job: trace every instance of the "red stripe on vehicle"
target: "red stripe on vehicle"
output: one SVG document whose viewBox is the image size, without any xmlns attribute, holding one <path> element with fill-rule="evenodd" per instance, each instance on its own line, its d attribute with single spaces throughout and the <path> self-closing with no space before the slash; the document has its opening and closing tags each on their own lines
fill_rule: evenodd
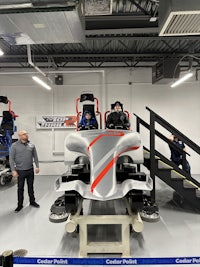
<svg viewBox="0 0 200 267">
<path fill-rule="evenodd" d="M 139 148 L 139 146 L 135 146 L 125 149 L 115 156 L 106 166 L 95 179 L 92 184 L 91 186 L 91 190 L 92 194 L 95 188 L 103 178 L 106 174 L 112 167 L 122 153 L 127 152 L 125 151 L 135 150 Z"/>
<path fill-rule="evenodd" d="M 123 132 L 119 132 L 115 131 L 114 132 L 112 131 L 107 131 L 106 133 L 98 135 L 95 139 L 92 140 L 88 146 L 88 151 L 94 144 L 95 143 L 100 139 L 106 136 L 124 136 L 124 133 Z"/>
</svg>

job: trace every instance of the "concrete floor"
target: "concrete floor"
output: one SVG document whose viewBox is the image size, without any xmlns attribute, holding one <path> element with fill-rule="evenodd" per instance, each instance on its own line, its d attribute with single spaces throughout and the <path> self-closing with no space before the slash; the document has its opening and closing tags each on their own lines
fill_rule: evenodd
<svg viewBox="0 0 200 267">
<path fill-rule="evenodd" d="M 8 186 L 0 187 L 0 253 L 6 250 L 10 250 L 26 249 L 28 252 L 27 256 L 55 256 L 78 257 L 79 245 L 79 238 L 65 232 L 65 222 L 57 224 L 49 222 L 49 216 L 50 208 L 53 203 L 60 194 L 54 191 L 54 186 L 55 176 L 36 176 L 35 181 L 35 191 L 36 201 L 42 206 L 38 209 L 29 206 L 27 191 L 25 189 L 25 198 L 23 210 L 18 213 L 14 213 L 14 209 L 16 208 L 17 186 L 14 182 Z M 173 190 L 159 180 L 156 181 L 157 187 L 157 201 L 160 211 L 160 221 L 155 223 L 144 222 L 144 231 L 141 233 L 131 233 L 131 257 L 179 257 L 200 256 L 199 250 L 200 244 L 200 214 L 195 213 L 192 209 L 186 208 L 180 208 L 172 202 Z"/>
</svg>

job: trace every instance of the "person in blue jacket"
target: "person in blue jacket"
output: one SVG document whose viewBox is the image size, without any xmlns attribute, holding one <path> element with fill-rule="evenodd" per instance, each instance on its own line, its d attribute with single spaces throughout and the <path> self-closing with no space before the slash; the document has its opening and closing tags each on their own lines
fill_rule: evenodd
<svg viewBox="0 0 200 267">
<path fill-rule="evenodd" d="M 97 118 L 92 117 L 92 115 L 90 111 L 85 111 L 83 116 L 78 125 L 78 129 L 81 130 L 87 130 L 94 129 L 98 129 L 98 123 L 96 119 Z"/>
<path fill-rule="evenodd" d="M 181 154 L 178 150 L 177 152 L 169 143 L 169 147 L 171 152 L 171 159 L 177 166 L 182 165 L 183 165 L 183 163 L 182 152 Z M 175 145 L 181 149 L 181 150 L 186 151 L 184 143 L 180 140 L 179 139 L 177 136 L 172 134 L 169 138 L 169 140 L 175 144 Z M 187 171 L 190 175 L 191 173 L 191 168 L 189 163 L 186 159 L 186 173 Z"/>
</svg>

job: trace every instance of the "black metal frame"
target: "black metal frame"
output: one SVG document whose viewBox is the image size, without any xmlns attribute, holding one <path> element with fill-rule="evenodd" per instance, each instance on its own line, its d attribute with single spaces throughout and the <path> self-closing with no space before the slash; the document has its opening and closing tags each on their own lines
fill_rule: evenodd
<svg viewBox="0 0 200 267">
<path fill-rule="evenodd" d="M 150 175 L 153 180 L 153 189 L 151 193 L 151 202 L 155 202 L 156 198 L 155 193 L 155 187 L 156 165 L 156 156 L 161 158 L 165 157 L 159 153 L 155 148 L 155 137 L 157 136 L 160 138 L 174 149 L 180 153 L 182 153 L 183 161 L 183 169 L 181 169 L 171 161 L 168 161 L 169 166 L 170 165 L 177 171 L 184 176 L 198 187 L 200 187 L 200 183 L 189 175 L 185 170 L 186 164 L 186 155 L 190 155 L 175 145 L 165 136 L 161 133 L 155 129 L 155 124 L 157 123 L 167 130 L 175 135 L 185 144 L 193 150 L 198 154 L 200 155 L 200 147 L 181 132 L 168 122 L 156 113 L 149 108 L 147 106 L 146 108 L 150 113 L 150 124 L 147 123 L 138 116 L 135 113 L 136 119 L 136 128 L 137 132 L 140 132 L 140 125 L 144 126 L 146 128 L 150 131 Z"/>
</svg>

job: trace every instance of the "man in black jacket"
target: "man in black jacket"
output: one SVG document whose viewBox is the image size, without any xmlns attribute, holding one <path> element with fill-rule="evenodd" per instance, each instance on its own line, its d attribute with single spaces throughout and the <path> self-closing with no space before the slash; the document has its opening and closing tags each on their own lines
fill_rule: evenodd
<svg viewBox="0 0 200 267">
<path fill-rule="evenodd" d="M 108 115 L 106 123 L 106 128 L 113 129 L 117 128 L 120 129 L 129 129 L 130 125 L 130 124 L 129 120 L 127 116 L 122 110 L 122 104 L 118 101 L 116 101 L 113 106 L 114 106 L 114 111 Z"/>
</svg>

